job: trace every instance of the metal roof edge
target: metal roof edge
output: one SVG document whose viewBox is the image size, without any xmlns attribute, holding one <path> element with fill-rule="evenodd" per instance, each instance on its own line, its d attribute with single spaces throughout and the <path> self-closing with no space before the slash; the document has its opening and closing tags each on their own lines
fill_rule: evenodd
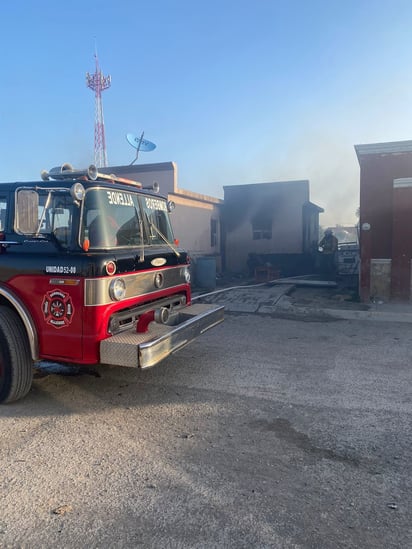
<svg viewBox="0 0 412 549">
<path fill-rule="evenodd" d="M 302 179 L 300 180 L 287 180 L 281 181 L 263 182 L 253 183 L 241 184 L 227 185 L 223 186 L 223 189 L 238 188 L 245 188 L 255 186 L 275 185 L 286 184 L 303 184 L 301 183 L 309 184 L 309 180 L 307 179 Z"/>
<path fill-rule="evenodd" d="M 118 175 L 126 173 L 141 173 L 153 171 L 161 171 L 176 170 L 176 164 L 172 161 L 169 162 L 156 163 L 144 164 L 135 164 L 114 166 L 104 167 L 99 167 L 98 170 L 103 173 L 110 174 L 114 173 L 114 174 Z"/>
<path fill-rule="evenodd" d="M 218 205 L 222 205 L 224 201 L 219 198 L 210 196 L 195 192 L 177 188 L 173 192 L 168 194 L 172 194 L 186 198 L 209 203 Z"/>
<path fill-rule="evenodd" d="M 412 152 L 412 140 L 407 140 L 405 141 L 401 141 L 380 143 L 362 144 L 354 145 L 355 150 L 358 157 L 368 155 L 375 155 L 392 154 L 407 153 Z"/>
<path fill-rule="evenodd" d="M 320 213 L 324 213 L 325 209 L 317 205 L 310 201 L 303 203 L 303 206 L 317 210 Z"/>
</svg>

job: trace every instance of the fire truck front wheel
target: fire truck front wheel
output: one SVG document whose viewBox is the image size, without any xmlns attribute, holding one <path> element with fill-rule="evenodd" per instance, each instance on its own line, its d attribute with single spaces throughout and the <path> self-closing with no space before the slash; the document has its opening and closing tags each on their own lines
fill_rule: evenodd
<svg viewBox="0 0 412 549">
<path fill-rule="evenodd" d="M 5 306 L 0 306 L 0 403 L 6 403 L 18 400 L 26 395 L 29 391 L 31 387 L 33 376 L 33 364 L 31 358 L 28 339 L 23 325 L 16 312 Z"/>
</svg>

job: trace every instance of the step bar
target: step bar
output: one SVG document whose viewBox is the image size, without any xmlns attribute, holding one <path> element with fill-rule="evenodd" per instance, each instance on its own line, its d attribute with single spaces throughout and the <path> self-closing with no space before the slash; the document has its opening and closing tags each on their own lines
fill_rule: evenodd
<svg viewBox="0 0 412 549">
<path fill-rule="evenodd" d="M 119 333 L 100 342 L 100 363 L 105 364 L 145 369 L 154 366 L 171 354 L 181 349 L 205 332 L 221 323 L 224 319 L 224 306 L 196 303 L 181 310 L 173 316 L 168 324 L 150 323 L 148 332 L 142 334 L 132 330 Z"/>
</svg>

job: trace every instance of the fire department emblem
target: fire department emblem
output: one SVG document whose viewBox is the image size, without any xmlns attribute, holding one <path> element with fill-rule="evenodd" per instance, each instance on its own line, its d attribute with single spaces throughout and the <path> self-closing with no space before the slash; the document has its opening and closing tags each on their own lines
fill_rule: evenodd
<svg viewBox="0 0 412 549">
<path fill-rule="evenodd" d="M 49 292 L 44 296 L 42 304 L 42 309 L 45 321 L 56 328 L 66 327 L 71 323 L 74 312 L 73 304 L 70 295 L 59 290 L 54 290 Z"/>
</svg>

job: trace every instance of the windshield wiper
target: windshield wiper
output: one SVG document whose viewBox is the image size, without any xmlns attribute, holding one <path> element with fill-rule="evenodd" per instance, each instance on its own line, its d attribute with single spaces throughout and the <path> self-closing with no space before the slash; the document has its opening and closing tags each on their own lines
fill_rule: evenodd
<svg viewBox="0 0 412 549">
<path fill-rule="evenodd" d="M 45 217 L 46 211 L 48 209 L 50 202 L 52 194 L 51 191 L 49 191 L 47 199 L 42 212 L 41 218 L 40 218 L 38 227 L 36 231 L 35 236 L 38 236 L 40 232 L 41 228 L 42 225 Z"/>
<path fill-rule="evenodd" d="M 139 262 L 144 262 L 145 258 L 144 241 L 143 226 L 143 222 L 140 215 L 138 213 L 136 206 L 134 206 L 135 216 L 139 227 L 141 243 L 141 248 L 139 256 Z"/>
<path fill-rule="evenodd" d="M 153 223 L 146 214 L 146 219 L 147 219 L 150 226 L 150 227 L 154 229 L 155 231 L 162 239 L 172 250 L 176 255 L 178 257 L 180 257 L 180 253 L 177 250 L 167 239 L 163 234 Z"/>
</svg>

